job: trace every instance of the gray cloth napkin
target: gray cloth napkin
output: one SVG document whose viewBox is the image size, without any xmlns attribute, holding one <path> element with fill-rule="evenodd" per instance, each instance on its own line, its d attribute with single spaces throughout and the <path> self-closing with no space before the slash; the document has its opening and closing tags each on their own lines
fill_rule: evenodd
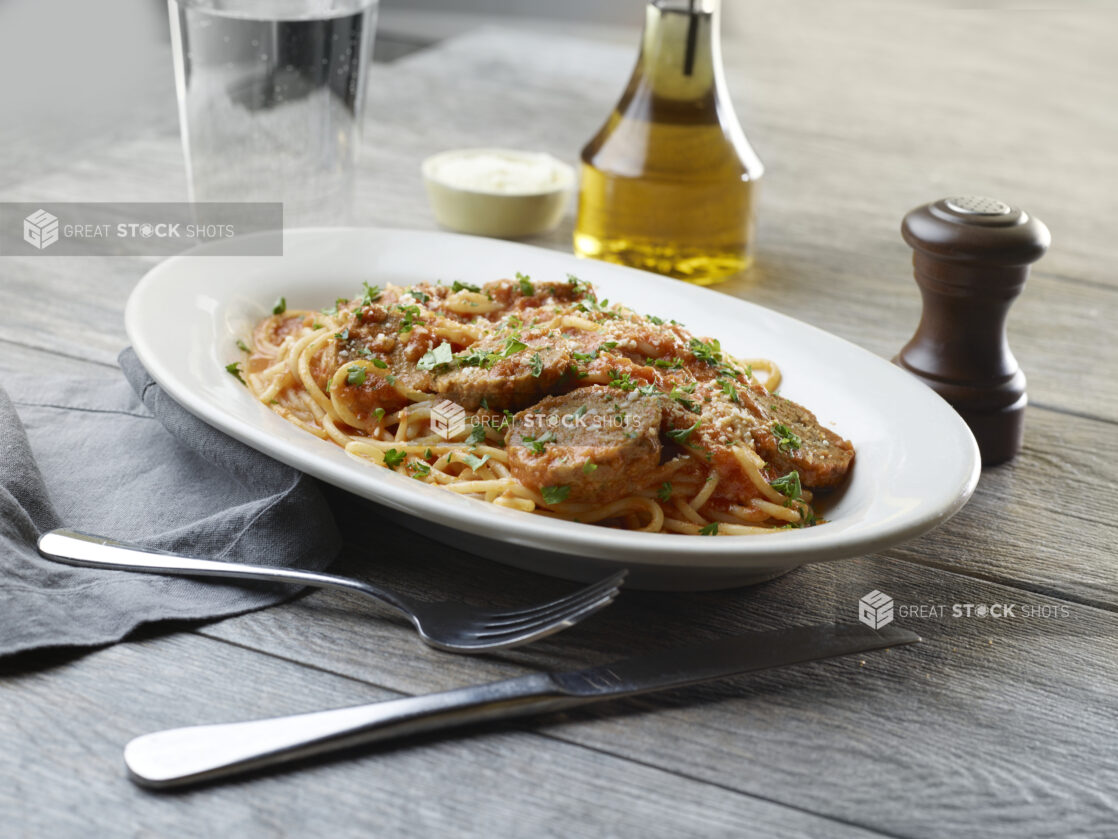
<svg viewBox="0 0 1118 839">
<path fill-rule="evenodd" d="M 171 399 L 150 377 L 129 348 L 119 358 L 125 378 L 60 379 L 19 375 L 4 378 L 0 396 L 0 656 L 39 648 L 96 646 L 117 641 L 141 624 L 170 619 L 214 619 L 273 605 L 293 596 L 299 589 L 287 586 L 209 582 L 136 573 L 71 567 L 40 558 L 34 546 L 42 531 L 66 526 L 191 556 L 321 570 L 333 560 L 342 544 L 333 516 L 316 481 L 253 450 L 200 421 Z"/>
</svg>

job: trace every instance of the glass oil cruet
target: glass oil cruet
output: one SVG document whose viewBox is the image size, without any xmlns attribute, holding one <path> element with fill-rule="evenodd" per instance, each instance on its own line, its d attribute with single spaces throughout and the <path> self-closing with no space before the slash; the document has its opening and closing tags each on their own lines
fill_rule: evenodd
<svg viewBox="0 0 1118 839">
<path fill-rule="evenodd" d="M 601 129 L 582 150 L 581 185 L 573 248 L 577 254 L 641 268 L 704 285 L 714 283 L 748 267 L 752 259 L 756 184 L 764 169 L 741 129 L 727 92 L 722 67 L 719 27 L 719 0 L 649 0 L 638 63 L 621 98 Z"/>
</svg>

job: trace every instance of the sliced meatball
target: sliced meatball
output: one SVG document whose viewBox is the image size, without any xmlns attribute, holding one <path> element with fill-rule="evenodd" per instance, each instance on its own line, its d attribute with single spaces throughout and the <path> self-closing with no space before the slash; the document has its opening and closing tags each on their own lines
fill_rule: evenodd
<svg viewBox="0 0 1118 839">
<path fill-rule="evenodd" d="M 720 382 L 701 382 L 690 397 L 701 414 L 701 423 L 686 437 L 689 444 L 707 453 L 723 478 L 715 495 L 752 494 L 749 483 L 732 454 L 732 447 L 740 441 L 750 442 L 769 467 L 769 472 L 777 476 L 796 470 L 804 486 L 814 489 L 831 488 L 842 481 L 849 469 L 854 457 L 853 445 L 821 425 L 812 413 L 796 403 L 770 393 L 761 384 L 742 379 L 736 380 L 734 390 L 722 390 Z M 695 423 L 696 415 L 674 404 L 665 414 L 665 427 L 670 433 L 683 431 Z"/>
<path fill-rule="evenodd" d="M 433 386 L 437 392 L 469 410 L 485 406 L 498 410 L 515 410 L 534 404 L 543 396 L 562 388 L 565 383 L 574 380 L 571 355 L 564 347 L 550 345 L 530 345 L 506 357 L 502 357 L 507 350 L 507 339 L 493 337 L 483 339 L 470 347 L 468 352 L 478 358 L 490 352 L 492 356 L 485 364 L 463 366 L 459 365 L 438 374 Z"/>
<path fill-rule="evenodd" d="M 548 397 L 514 416 L 506 438 L 512 474 L 525 485 L 540 492 L 546 487 L 568 487 L 566 501 L 605 504 L 625 496 L 647 481 L 659 465 L 661 446 L 659 438 L 663 407 L 662 400 L 603 386 L 590 386 L 559 396 Z"/>
<path fill-rule="evenodd" d="M 813 413 L 797 403 L 769 393 L 759 386 L 749 390 L 748 395 L 761 411 L 761 421 L 751 432 L 757 451 L 773 469 L 782 474 L 794 470 L 799 473 L 802 485 L 814 489 L 830 488 L 841 482 L 849 470 L 854 458 L 854 449 L 852 444 L 820 424 Z"/>
<path fill-rule="evenodd" d="M 343 362 L 362 359 L 376 359 L 385 363 L 393 378 L 412 390 L 428 393 L 432 387 L 431 373 L 418 367 L 419 360 L 439 343 L 434 333 L 416 318 L 414 306 L 382 305 L 378 302 L 364 307 L 358 324 L 346 330 L 346 338 L 340 342 L 338 361 Z"/>
</svg>

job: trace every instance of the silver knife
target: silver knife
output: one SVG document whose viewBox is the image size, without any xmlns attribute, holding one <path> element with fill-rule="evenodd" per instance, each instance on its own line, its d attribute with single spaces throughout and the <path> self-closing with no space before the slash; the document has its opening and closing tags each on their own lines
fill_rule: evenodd
<svg viewBox="0 0 1118 839">
<path fill-rule="evenodd" d="M 824 624 L 742 635 L 634 657 L 591 668 L 559 673 L 540 673 L 477 686 L 326 711 L 245 722 L 187 727 L 151 733 L 134 739 L 125 748 L 124 757 L 132 780 L 145 787 L 162 788 L 192 784 L 373 742 L 475 722 L 551 712 L 605 700 L 682 687 L 759 670 L 834 657 L 920 641 L 917 634 L 891 625 L 875 631 L 859 624 Z"/>
</svg>

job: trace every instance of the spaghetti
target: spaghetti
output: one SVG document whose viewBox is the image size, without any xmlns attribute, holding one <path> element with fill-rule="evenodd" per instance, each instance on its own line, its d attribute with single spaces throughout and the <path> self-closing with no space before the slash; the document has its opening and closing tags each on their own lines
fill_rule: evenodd
<svg viewBox="0 0 1118 839">
<path fill-rule="evenodd" d="M 774 395 L 782 374 L 770 360 L 731 358 L 716 341 L 696 339 L 679 324 L 598 299 L 593 288 L 573 277 L 562 283 L 536 283 L 520 275 L 480 287 L 461 283 L 378 288 L 366 284 L 362 295 L 319 311 L 287 309 L 283 299 L 254 329 L 246 365 L 229 365 L 258 400 L 292 424 L 342 447 L 353 457 L 450 491 L 500 506 L 563 519 L 641 531 L 710 535 L 746 535 L 816 524 L 809 485 L 821 483 L 819 465 L 832 455 L 813 446 L 816 436 L 850 456 L 833 458 L 844 473 L 854 453 L 849 444 L 815 424 L 811 413 Z M 604 431 L 582 429 L 588 419 L 613 424 Z M 784 422 L 783 403 L 800 410 L 793 421 Z"/>
</svg>

